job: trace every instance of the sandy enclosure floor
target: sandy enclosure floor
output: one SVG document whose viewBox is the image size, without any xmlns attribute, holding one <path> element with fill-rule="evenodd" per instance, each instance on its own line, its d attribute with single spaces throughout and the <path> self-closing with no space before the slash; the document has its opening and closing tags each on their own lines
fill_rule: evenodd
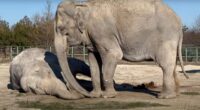
<svg viewBox="0 0 200 110">
<path fill-rule="evenodd" d="M 177 68 L 178 75 L 180 80 L 181 89 L 181 92 L 192 92 L 199 93 L 198 95 L 186 95 L 182 94 L 178 97 L 174 99 L 158 99 L 153 95 L 150 93 L 138 90 L 133 90 L 135 89 L 131 86 L 135 87 L 144 83 L 148 83 L 153 81 L 156 87 L 158 88 L 153 89 L 151 89 L 159 92 L 161 90 L 162 80 L 162 72 L 160 68 L 158 66 L 154 65 L 118 65 L 115 74 L 114 78 L 116 83 L 120 85 L 121 84 L 125 84 L 130 86 L 123 86 L 123 87 L 127 88 L 121 91 L 118 91 L 118 94 L 116 98 L 106 99 L 101 98 L 91 99 L 84 99 L 73 101 L 76 103 L 88 102 L 105 101 L 114 101 L 135 102 L 139 101 L 146 102 L 153 102 L 157 103 L 171 105 L 168 107 L 159 107 L 141 108 L 137 108 L 135 109 L 142 110 L 147 110 L 145 109 L 152 110 L 200 110 L 200 76 L 200 66 L 198 65 L 187 65 L 186 64 L 185 69 L 188 73 L 190 77 L 190 79 L 185 79 L 185 78 L 182 73 L 178 72 L 181 71 L 180 67 Z M 20 101 L 41 101 L 46 103 L 49 102 L 65 102 L 65 100 L 59 99 L 55 97 L 51 96 L 36 96 L 32 94 L 26 94 L 21 96 L 17 91 L 13 91 L 6 88 L 9 83 L 9 64 L 0 64 L 0 109 L 7 110 L 7 109 L 12 110 L 17 110 L 17 109 L 21 110 L 23 108 L 19 108 L 17 102 Z"/>
</svg>

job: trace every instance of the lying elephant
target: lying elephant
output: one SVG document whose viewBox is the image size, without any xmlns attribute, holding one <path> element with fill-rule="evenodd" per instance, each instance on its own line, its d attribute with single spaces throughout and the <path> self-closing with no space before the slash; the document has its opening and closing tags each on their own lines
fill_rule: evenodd
<svg viewBox="0 0 200 110">
<path fill-rule="evenodd" d="M 64 99 L 78 99 L 83 97 L 83 96 L 77 93 L 73 92 L 68 88 L 66 88 L 66 86 L 63 80 L 61 73 L 61 69 L 58 62 L 57 58 L 54 54 L 44 50 L 45 49 L 32 48 L 24 51 L 15 57 L 11 63 L 10 68 L 10 80 L 12 88 L 12 89 L 19 90 L 21 89 L 26 92 L 31 92 L 37 94 L 45 94 L 54 95 Z M 88 76 L 90 75 L 90 71 L 88 65 L 87 65 L 82 61 L 75 59 L 70 58 L 72 59 L 68 59 L 69 65 L 70 63 L 70 68 L 74 76 L 78 73 L 81 73 Z"/>
<path fill-rule="evenodd" d="M 88 97 L 98 97 L 102 95 L 103 97 L 112 97 L 117 96 L 113 86 L 113 78 L 117 63 L 119 60 L 123 59 L 131 62 L 152 59 L 160 66 L 163 71 L 163 89 L 158 98 L 172 98 L 177 96 L 178 92 L 178 81 L 175 70 L 178 55 L 183 72 L 185 75 L 181 52 L 183 36 L 181 22 L 179 18 L 171 9 L 160 0 L 88 0 L 88 2 L 78 4 L 70 1 L 65 1 L 59 4 L 56 14 L 55 21 L 55 47 L 59 62 L 63 71 L 63 76 L 69 83 L 69 85 L 73 87 L 71 88 Z M 66 50 L 68 46 L 76 45 L 80 45 L 85 44 L 89 50 L 89 60 L 94 89 L 91 93 L 90 93 L 81 87 L 74 78 L 70 71 L 69 67 L 66 61 Z M 100 84 L 100 74 L 102 74 L 103 85 Z M 102 94 L 102 87 L 106 88 L 105 89 Z"/>
</svg>

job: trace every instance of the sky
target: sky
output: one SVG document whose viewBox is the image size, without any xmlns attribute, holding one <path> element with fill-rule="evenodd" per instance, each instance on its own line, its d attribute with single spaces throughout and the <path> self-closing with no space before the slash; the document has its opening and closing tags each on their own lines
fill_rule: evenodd
<svg viewBox="0 0 200 110">
<path fill-rule="evenodd" d="M 17 22 L 25 16 L 27 16 L 31 18 L 36 14 L 40 14 L 42 15 L 44 13 L 46 5 L 46 0 L 0 0 L 0 19 L 6 20 L 11 25 L 15 24 Z M 200 14 L 200 0 L 164 0 L 164 2 L 170 6 L 180 17 L 184 25 L 188 25 L 186 26 L 191 27 L 194 25 L 195 21 Z M 57 5 L 63 0 L 50 0 L 52 3 L 52 11 L 54 14 L 57 6 Z"/>
</svg>

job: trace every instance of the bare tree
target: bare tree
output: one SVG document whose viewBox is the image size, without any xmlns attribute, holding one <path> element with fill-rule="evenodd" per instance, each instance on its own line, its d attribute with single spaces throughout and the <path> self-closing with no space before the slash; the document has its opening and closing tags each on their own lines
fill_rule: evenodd
<svg viewBox="0 0 200 110">
<path fill-rule="evenodd" d="M 184 34 L 183 43 L 184 45 L 193 46 L 200 46 L 200 16 L 198 16 L 196 20 L 195 19 L 195 23 L 194 26 L 190 29 L 184 26 L 183 27 Z"/>
<path fill-rule="evenodd" d="M 46 35 L 45 36 L 47 37 L 46 42 L 46 44 L 44 45 L 48 46 L 52 45 L 53 41 L 53 19 L 52 8 L 52 4 L 51 6 L 52 2 L 49 0 L 47 0 L 46 3 L 46 7 L 45 14 L 44 19 L 45 17 L 44 26 L 44 32 L 47 32 L 45 33 Z"/>
<path fill-rule="evenodd" d="M 197 33 L 200 33 L 200 15 L 199 15 L 196 20 L 194 26 L 192 30 Z"/>
<path fill-rule="evenodd" d="M 52 2 L 49 0 L 47 0 L 46 3 L 45 11 L 44 12 L 42 16 L 38 14 L 35 14 L 33 17 L 33 21 L 37 34 L 37 36 L 36 36 L 38 44 L 35 45 L 41 44 L 39 45 L 51 46 L 53 43 L 53 20 L 52 5 L 51 6 Z"/>
<path fill-rule="evenodd" d="M 45 13 L 46 21 L 52 20 L 53 16 L 52 11 L 52 4 L 51 0 L 47 0 L 46 3 L 46 9 L 44 15 Z"/>
<path fill-rule="evenodd" d="M 185 25 L 183 25 L 182 29 L 184 33 L 188 31 L 189 28 Z"/>
</svg>

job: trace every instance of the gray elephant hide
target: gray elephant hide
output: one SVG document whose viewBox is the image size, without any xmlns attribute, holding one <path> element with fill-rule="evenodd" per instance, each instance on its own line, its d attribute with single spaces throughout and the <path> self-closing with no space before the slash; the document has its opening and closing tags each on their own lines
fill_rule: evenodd
<svg viewBox="0 0 200 110">
<path fill-rule="evenodd" d="M 54 95 L 64 99 L 77 99 L 83 97 L 80 95 L 76 95 L 72 94 L 68 88 L 66 88 L 66 86 L 63 80 L 61 73 L 61 69 L 58 62 L 57 58 L 54 54 L 44 50 L 45 49 L 31 48 L 33 49 L 28 49 L 22 52 L 14 58 L 10 65 L 10 80 L 12 88 L 13 89 L 18 90 L 22 90 L 25 92 L 29 92 L 42 95 L 46 94 L 50 95 Z M 72 72 L 75 76 L 78 73 L 82 73 L 88 76 L 89 76 L 90 72 L 89 67 L 82 61 L 74 59 L 68 59 L 69 65 L 70 63 L 70 68 Z"/>
</svg>

